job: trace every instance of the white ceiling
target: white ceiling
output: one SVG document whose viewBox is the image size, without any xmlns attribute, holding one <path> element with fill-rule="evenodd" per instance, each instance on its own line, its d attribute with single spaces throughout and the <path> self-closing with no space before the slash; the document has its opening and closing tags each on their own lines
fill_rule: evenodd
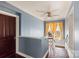
<svg viewBox="0 0 79 59">
<path fill-rule="evenodd" d="M 34 16 L 39 18 L 44 21 L 47 21 L 47 19 L 44 19 L 43 16 L 40 15 L 42 15 L 39 11 L 38 13 L 39 9 L 41 11 L 47 11 L 48 9 L 53 10 L 58 9 L 55 11 L 53 11 L 53 14 L 58 15 L 60 16 L 53 16 L 52 19 L 49 20 L 58 20 L 65 17 L 69 7 L 71 3 L 70 1 L 7 1 L 7 2 L 20 9 L 28 13 L 29 13 Z"/>
</svg>

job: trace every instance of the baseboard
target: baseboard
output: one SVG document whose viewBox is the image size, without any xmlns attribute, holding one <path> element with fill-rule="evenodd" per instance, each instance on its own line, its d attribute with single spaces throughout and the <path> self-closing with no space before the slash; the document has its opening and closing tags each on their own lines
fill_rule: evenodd
<svg viewBox="0 0 79 59">
<path fill-rule="evenodd" d="M 43 58 L 47 58 L 46 57 L 48 53 L 48 50 L 47 50 L 43 57 Z"/>
<path fill-rule="evenodd" d="M 72 49 L 71 51 L 65 42 L 65 49 L 67 50 L 69 57 L 70 58 L 74 58 L 74 56 L 72 52 L 71 53 Z"/>
<path fill-rule="evenodd" d="M 33 57 L 28 55 L 18 51 L 16 52 L 19 56 L 20 55 L 26 58 L 35 58 Z M 43 58 L 47 58 L 46 57 L 48 53 L 48 50 L 47 50 L 43 57 Z"/>
<path fill-rule="evenodd" d="M 26 58 L 33 58 L 33 57 L 28 55 L 18 51 L 16 53 Z"/>
</svg>

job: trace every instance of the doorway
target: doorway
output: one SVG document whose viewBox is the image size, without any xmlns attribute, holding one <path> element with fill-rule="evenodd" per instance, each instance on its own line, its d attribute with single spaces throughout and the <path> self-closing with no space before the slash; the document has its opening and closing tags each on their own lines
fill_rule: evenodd
<svg viewBox="0 0 79 59">
<path fill-rule="evenodd" d="M 53 38 L 55 41 L 56 46 L 64 46 L 65 44 L 64 36 L 65 32 L 64 27 L 64 20 L 59 20 L 61 21 L 49 21 L 47 22 L 46 20 L 45 25 L 44 29 L 45 27 L 44 31 L 44 34 L 47 38 L 48 32 L 51 32 L 53 36 Z"/>
<path fill-rule="evenodd" d="M 57 40 L 63 40 L 64 38 L 64 32 L 62 31 L 64 31 L 63 27 L 64 25 L 63 21 L 55 22 L 56 21 L 52 22 L 54 21 L 50 22 L 46 22 L 45 25 L 45 36 L 48 35 L 49 30 L 54 36 L 54 39 Z"/>
<path fill-rule="evenodd" d="M 17 33 L 16 28 L 16 17 L 11 15 L 12 14 L 10 14 L 6 12 L 2 12 L 1 10 L 0 19 L 0 57 L 3 58 L 12 58 L 16 57 L 16 34 L 17 36 L 16 31 Z"/>
</svg>

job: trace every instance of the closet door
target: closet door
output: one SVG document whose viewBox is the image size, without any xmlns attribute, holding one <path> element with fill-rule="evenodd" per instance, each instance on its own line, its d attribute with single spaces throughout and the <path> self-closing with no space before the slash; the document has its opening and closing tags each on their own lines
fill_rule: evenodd
<svg viewBox="0 0 79 59">
<path fill-rule="evenodd" d="M 2 37 L 3 38 L 4 35 L 3 30 L 4 32 L 3 27 L 3 19 L 4 21 L 3 16 L 4 15 L 0 14 L 0 41 Z"/>
<path fill-rule="evenodd" d="M 16 31 L 16 18 L 14 17 L 9 17 L 10 21 L 9 19 L 9 40 L 11 45 L 10 46 L 10 47 L 12 51 L 13 53 L 13 51 L 16 52 L 15 49 L 16 45 L 15 47 L 16 43 L 15 43 Z"/>
<path fill-rule="evenodd" d="M 16 51 L 15 46 L 16 48 L 15 44 L 16 30 L 16 18 L 14 17 L 1 14 L 0 15 L 0 57 L 15 57 L 15 51 L 16 53 L 15 49 Z"/>
<path fill-rule="evenodd" d="M 6 44 L 5 31 L 5 19 L 4 15 L 0 14 L 0 57 L 3 57 L 6 53 L 5 54 L 6 50 L 6 46 L 7 48 Z"/>
<path fill-rule="evenodd" d="M 15 57 L 16 52 L 15 54 L 16 51 L 15 46 L 16 48 L 15 43 L 16 31 L 16 18 L 15 17 L 7 16 L 5 24 L 5 29 L 6 35 L 5 35 L 7 38 L 7 48 L 9 52 L 8 55 L 9 53 L 8 57 Z M 8 20 L 8 21 L 7 22 L 7 20 Z"/>
</svg>

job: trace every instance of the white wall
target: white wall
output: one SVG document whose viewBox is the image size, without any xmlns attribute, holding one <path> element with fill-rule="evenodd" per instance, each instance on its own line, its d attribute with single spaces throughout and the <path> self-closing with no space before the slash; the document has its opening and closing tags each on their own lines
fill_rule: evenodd
<svg viewBox="0 0 79 59">
<path fill-rule="evenodd" d="M 67 34 L 68 32 L 71 32 L 71 33 L 69 33 L 69 36 L 71 36 L 71 38 L 69 38 L 70 42 L 66 42 L 66 47 L 68 47 L 67 49 L 70 55 L 70 57 L 75 57 L 75 58 L 79 58 L 79 2 L 77 1 L 77 2 L 74 2 L 72 3 L 72 6 L 74 6 L 74 11 L 73 12 L 74 12 L 74 19 L 71 19 L 71 20 L 70 19 L 69 20 L 67 20 L 67 18 L 66 19 L 65 25 L 67 25 L 65 26 L 65 30 L 67 30 L 65 32 Z M 72 52 L 74 52 L 74 54 L 72 55 Z M 68 30 L 70 28 L 71 29 L 70 31 Z M 68 28 L 69 25 L 71 26 Z M 71 21 L 69 22 L 69 20 Z M 72 28 L 73 28 L 73 31 Z M 72 48 L 72 49 L 69 49 Z M 68 15 L 68 14 L 67 14 Z M 69 23 L 69 24 L 68 24 Z M 68 46 L 69 46 L 69 47 Z"/>
<path fill-rule="evenodd" d="M 66 17 L 65 20 L 65 41 L 66 39 L 65 46 L 66 50 L 67 49 L 69 56 L 70 57 L 74 57 L 75 53 L 75 49 L 74 44 L 75 46 L 74 42 L 75 44 L 75 31 L 74 24 L 75 26 L 74 21 L 74 9 L 73 2 L 70 7 Z M 68 34 L 68 38 L 67 36 Z"/>
</svg>

